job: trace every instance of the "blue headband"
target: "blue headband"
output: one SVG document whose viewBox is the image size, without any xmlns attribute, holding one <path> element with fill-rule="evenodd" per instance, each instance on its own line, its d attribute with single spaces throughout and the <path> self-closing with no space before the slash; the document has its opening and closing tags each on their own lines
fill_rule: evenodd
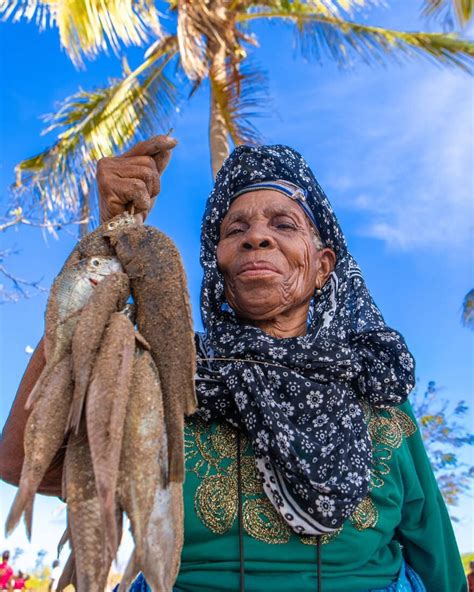
<svg viewBox="0 0 474 592">
<path fill-rule="evenodd" d="M 250 184 L 236 192 L 232 197 L 232 201 L 243 194 L 254 191 L 265 190 L 273 190 L 279 192 L 293 200 L 301 207 L 316 229 L 317 229 L 317 226 L 315 217 L 307 202 L 307 193 L 304 189 L 288 181 L 282 180 L 277 180 L 273 181 L 267 181 Z"/>
</svg>

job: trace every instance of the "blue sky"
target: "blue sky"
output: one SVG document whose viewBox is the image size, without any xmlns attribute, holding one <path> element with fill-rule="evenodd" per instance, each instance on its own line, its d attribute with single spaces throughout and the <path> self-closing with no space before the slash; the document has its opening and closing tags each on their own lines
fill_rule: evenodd
<svg viewBox="0 0 474 592">
<path fill-rule="evenodd" d="M 269 101 L 266 116 L 255 121 L 267 143 L 285 143 L 299 150 L 306 157 L 337 212 L 351 250 L 361 266 L 370 290 L 389 324 L 403 333 L 417 361 L 417 374 L 421 388 L 431 379 L 444 387 L 444 395 L 454 401 L 465 398 L 473 405 L 473 333 L 460 325 L 460 306 L 465 293 L 474 286 L 473 251 L 473 88 L 471 79 L 459 71 L 442 69 L 424 61 L 370 68 L 360 63 L 344 73 L 326 61 L 322 66 L 300 58 L 291 32 L 286 26 L 267 25 L 254 28 L 261 42 L 254 61 L 266 71 L 269 79 Z M 88 64 L 85 71 L 76 71 L 64 52 L 60 50 L 56 31 L 38 32 L 34 24 L 0 24 L 0 110 L 1 132 L 0 161 L 0 198 L 5 205 L 15 163 L 49 145 L 53 138 L 39 136 L 43 126 L 39 115 L 53 111 L 56 103 L 81 87 L 89 89 L 120 73 L 120 61 L 109 55 Z M 212 183 L 207 142 L 207 89 L 201 90 L 189 103 L 183 102 L 174 119 L 174 134 L 180 142 L 162 182 L 162 193 L 149 221 L 168 233 L 179 245 L 188 274 L 195 319 L 199 327 L 198 299 L 200 276 L 198 257 L 200 215 Z M 46 294 L 1 307 L 1 423 L 6 416 L 28 358 L 25 347 L 35 345 L 42 333 Z M 18 275 L 33 279 L 43 278 L 43 285 L 48 287 L 74 244 L 74 236 L 62 230 L 59 240 L 44 240 L 38 230 L 23 228 L 2 235 L 2 248 L 20 248 L 20 253 L 9 260 L 9 269 Z M 37 498 L 32 553 L 43 546 L 52 552 L 64 523 L 56 500 Z M 422 28 L 417 6 L 407 0 L 394 3 L 396 10 L 373 9 L 368 22 L 408 29 Z M 456 529 L 461 551 L 474 550 L 471 514 L 467 498 L 458 513 L 463 522 Z M 1 484 L 0 524 L 4 520 L 14 489 Z M 144 51 L 135 48 L 127 53 L 131 65 L 137 65 Z M 23 533 L 19 528 L 7 546 L 25 545 Z"/>
</svg>

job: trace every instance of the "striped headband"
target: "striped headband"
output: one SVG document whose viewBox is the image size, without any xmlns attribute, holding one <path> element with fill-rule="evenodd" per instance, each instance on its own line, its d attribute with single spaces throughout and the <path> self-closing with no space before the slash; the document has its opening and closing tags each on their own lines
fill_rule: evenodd
<svg viewBox="0 0 474 592">
<path fill-rule="evenodd" d="M 278 179 L 273 181 L 264 181 L 248 185 L 236 192 L 232 197 L 232 201 L 243 194 L 254 191 L 265 190 L 273 190 L 283 194 L 293 200 L 301 207 L 316 229 L 317 229 L 317 226 L 315 217 L 307 202 L 307 195 L 306 190 L 288 181 Z"/>
</svg>

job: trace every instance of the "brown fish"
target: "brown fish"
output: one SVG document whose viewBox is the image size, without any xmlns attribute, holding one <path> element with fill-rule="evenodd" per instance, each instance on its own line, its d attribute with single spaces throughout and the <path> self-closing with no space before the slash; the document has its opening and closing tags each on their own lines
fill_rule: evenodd
<svg viewBox="0 0 474 592">
<path fill-rule="evenodd" d="M 77 322 L 72 341 L 73 378 L 75 382 L 73 400 L 67 426 L 77 431 L 81 417 L 86 393 L 98 349 L 106 326 L 112 313 L 116 312 L 124 307 L 130 294 L 128 278 L 124 273 L 114 273 L 98 284 L 89 301 L 83 309 Z"/>
<path fill-rule="evenodd" d="M 183 526 L 184 518 L 182 484 L 171 482 L 166 490 L 159 487 L 155 490 L 154 504 L 143 542 L 143 553 L 141 559 L 137 559 L 137 549 L 135 548 L 126 567 L 119 587 L 118 592 L 126 592 L 137 573 L 142 571 L 151 589 L 157 592 L 171 592 L 179 571 L 184 535 Z"/>
<path fill-rule="evenodd" d="M 97 285 L 110 274 L 121 271 L 121 265 L 116 257 L 92 257 L 78 262 L 60 273 L 54 282 L 49 296 L 45 320 L 45 329 L 44 348 L 46 360 L 46 365 L 39 379 L 27 400 L 26 407 L 30 408 L 42 391 L 48 388 L 48 383 L 56 365 L 69 351 L 74 330 L 78 321 L 78 314 L 91 297 Z"/>
<path fill-rule="evenodd" d="M 16 526 L 22 514 L 25 513 L 25 520 L 28 538 L 31 538 L 32 511 L 34 496 L 44 475 L 63 442 L 72 395 L 71 360 L 69 355 L 61 359 L 57 364 L 48 382 L 48 387 L 37 400 L 27 420 L 24 437 L 24 449 L 25 453 L 19 487 L 6 522 L 5 530 L 8 535 Z"/>
<path fill-rule="evenodd" d="M 166 592 L 171 591 L 178 574 L 184 537 L 184 532 L 183 528 L 184 520 L 182 483 L 171 482 L 166 489 L 156 488 L 153 506 L 144 540 L 143 558 L 140 563 L 140 567 L 153 590 Z"/>
<path fill-rule="evenodd" d="M 86 432 L 85 421 L 81 421 L 78 433 L 71 433 L 67 446 L 65 460 L 65 495 L 68 512 L 68 521 L 75 558 L 77 585 L 76 592 L 103 592 L 113 557 L 108 550 L 105 533 L 102 524 L 100 506 L 100 501 L 97 494 L 91 457 Z"/>
<path fill-rule="evenodd" d="M 96 256 L 101 256 L 106 257 L 114 255 L 114 250 L 111 245 L 109 238 L 105 238 L 105 233 L 117 233 L 124 227 L 133 225 L 137 223 L 133 216 L 126 212 L 124 214 L 115 217 L 106 223 L 103 224 L 80 240 L 71 253 L 63 266 L 63 270 L 71 266 L 84 259 Z"/>
<path fill-rule="evenodd" d="M 140 567 L 143 555 L 143 547 L 156 489 L 164 487 L 166 480 L 167 449 L 161 389 L 157 370 L 150 353 L 140 348 L 136 348 L 133 375 L 125 422 L 120 465 L 120 476 L 118 490 L 118 499 L 120 505 L 128 515 L 135 544 L 135 555 L 137 571 Z M 158 555 L 155 561 L 160 561 Z"/>
<path fill-rule="evenodd" d="M 72 549 L 67 560 L 60 577 L 57 585 L 56 592 L 62 592 L 66 588 L 71 585 L 77 590 L 77 587 L 75 561 L 74 551 Z"/>
<path fill-rule="evenodd" d="M 123 228 L 119 234 L 110 237 L 117 255 L 130 279 L 132 293 L 136 304 L 138 329 L 150 345 L 153 358 L 158 370 L 162 387 L 168 445 L 169 480 L 182 483 L 184 477 L 184 455 L 183 444 L 184 414 L 192 414 L 197 406 L 194 388 L 195 360 L 194 334 L 185 274 L 178 251 L 172 241 L 157 229 L 140 225 Z"/>
<path fill-rule="evenodd" d="M 135 329 L 129 318 L 124 313 L 113 313 L 104 334 L 96 360 L 87 394 L 86 405 L 86 415 L 87 429 L 98 495 L 101 502 L 101 507 L 109 548 L 111 552 L 118 547 L 116 526 L 115 499 L 125 418 L 131 383 L 135 348 Z M 134 460 L 140 464 L 139 456 Z M 149 410 L 144 408 L 143 412 L 147 414 Z"/>
</svg>

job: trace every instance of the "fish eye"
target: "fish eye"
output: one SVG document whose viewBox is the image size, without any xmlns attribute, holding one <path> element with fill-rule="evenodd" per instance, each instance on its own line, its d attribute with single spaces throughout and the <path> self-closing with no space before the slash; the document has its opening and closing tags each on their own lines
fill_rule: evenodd
<svg viewBox="0 0 474 592">
<path fill-rule="evenodd" d="M 98 259 L 94 259 L 90 262 L 96 267 L 98 267 L 100 265 L 100 261 Z"/>
</svg>

